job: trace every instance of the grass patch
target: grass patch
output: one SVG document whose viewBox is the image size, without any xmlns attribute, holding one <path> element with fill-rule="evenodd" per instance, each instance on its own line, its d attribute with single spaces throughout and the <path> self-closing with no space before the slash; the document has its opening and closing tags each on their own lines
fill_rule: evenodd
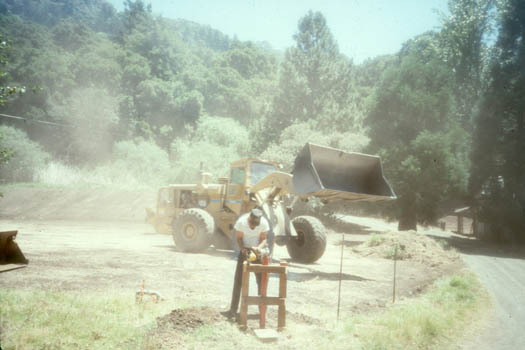
<svg viewBox="0 0 525 350">
<path fill-rule="evenodd" d="M 89 295 L 77 293 L 69 293 L 29 291 L 0 290 L 0 298 L 2 302 L 0 310 L 0 336 L 2 349 L 6 350 L 23 349 L 144 349 L 149 347 L 150 340 L 146 336 L 147 330 L 155 327 L 155 317 L 168 312 L 168 305 L 147 303 L 143 304 L 136 304 L 134 298 L 111 295 Z"/>
<path fill-rule="evenodd" d="M 460 335 L 465 326 L 471 324 L 486 307 L 488 298 L 485 291 L 475 276 L 471 274 L 462 274 L 438 281 L 432 286 L 429 292 L 417 299 L 405 301 L 390 308 L 378 317 L 369 317 L 361 319 L 355 327 L 356 332 L 361 340 L 363 349 L 439 349 L 446 348 L 451 345 L 452 341 Z"/>
<path fill-rule="evenodd" d="M 366 242 L 367 246 L 372 247 L 381 245 L 384 241 L 384 237 L 382 237 L 379 235 L 375 233 L 373 233 Z"/>
<path fill-rule="evenodd" d="M 236 325 L 223 321 L 189 330 L 156 329 L 155 317 L 169 313 L 174 306 L 165 303 L 138 305 L 130 298 L 121 298 L 117 296 L 90 296 L 68 293 L 0 291 L 2 306 L 0 313 L 1 335 L 3 349 L 227 349 L 237 348 L 260 349 L 273 349 L 277 347 L 287 349 L 361 349 L 365 350 L 400 349 L 447 349 L 462 333 L 464 327 L 480 317 L 487 305 L 487 295 L 476 277 L 471 274 L 461 274 L 437 281 L 426 294 L 414 299 L 406 299 L 383 310 L 366 315 L 351 315 L 336 324 L 332 310 L 319 309 L 316 315 L 323 321 L 322 325 L 298 324 L 289 321 L 277 344 L 263 344 L 253 336 L 240 331 Z M 190 307 L 182 304 L 176 307 Z"/>
<path fill-rule="evenodd" d="M 394 260 L 394 259 L 399 260 L 404 260 L 408 258 L 409 257 L 409 253 L 407 251 L 405 246 L 396 241 L 395 241 L 391 247 L 386 251 L 384 253 L 383 257 L 387 259 Z"/>
</svg>

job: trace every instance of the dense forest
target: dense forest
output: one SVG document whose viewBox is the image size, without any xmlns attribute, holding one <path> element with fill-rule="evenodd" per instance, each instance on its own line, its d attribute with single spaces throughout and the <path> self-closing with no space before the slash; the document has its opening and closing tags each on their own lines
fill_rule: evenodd
<svg viewBox="0 0 525 350">
<path fill-rule="evenodd" d="M 230 161 L 246 156 L 258 156 L 279 161 L 289 170 L 296 152 L 308 141 L 347 150 L 381 155 L 384 170 L 398 197 L 397 201 L 373 209 L 398 220 L 400 229 L 414 229 L 417 223 L 433 224 L 447 211 L 462 205 L 474 207 L 480 219 L 489 225 L 495 237 L 509 236 L 525 240 L 525 98 L 525 2 L 518 0 L 449 0 L 449 15 L 443 15 L 440 28 L 409 39 L 396 54 L 381 56 L 356 64 L 340 52 L 323 13 L 310 11 L 299 20 L 293 46 L 279 54 L 267 44 L 238 41 L 206 25 L 156 16 L 143 0 L 126 0 L 121 13 L 104 0 L 0 0 L 0 172 L 2 182 L 36 182 L 63 185 L 91 184 L 140 186 L 193 181 L 201 163 L 216 176 L 225 176 Z"/>
</svg>

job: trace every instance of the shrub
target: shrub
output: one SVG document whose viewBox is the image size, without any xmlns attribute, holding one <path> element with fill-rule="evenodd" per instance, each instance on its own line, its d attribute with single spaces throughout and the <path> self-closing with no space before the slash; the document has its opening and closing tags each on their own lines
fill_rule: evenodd
<svg viewBox="0 0 525 350">
<path fill-rule="evenodd" d="M 384 238 L 374 233 L 370 236 L 370 237 L 367 242 L 367 245 L 371 247 L 380 245 L 384 242 Z"/>
<path fill-rule="evenodd" d="M 347 132 L 345 133 L 320 131 L 312 122 L 302 122 L 300 123 L 295 123 L 283 130 L 278 143 L 271 144 L 262 154 L 263 158 L 275 161 L 282 163 L 286 171 L 291 171 L 293 166 L 294 159 L 303 146 L 308 142 L 340 149 L 351 152 L 359 152 L 368 144 L 369 140 L 365 135 Z"/>
<path fill-rule="evenodd" d="M 216 178 L 220 176 L 227 176 L 230 163 L 249 154 L 251 146 L 248 130 L 238 122 L 230 118 L 220 117 L 204 116 L 199 119 L 195 130 L 186 138 L 179 139 L 172 143 L 171 152 L 174 163 L 174 177 L 177 182 L 187 182 L 194 183 L 198 178 L 199 169 L 201 162 L 204 166 L 204 170 L 213 174 Z"/>
<path fill-rule="evenodd" d="M 124 175 L 131 177 L 141 184 L 162 185 L 167 183 L 170 176 L 170 163 L 168 153 L 152 142 L 140 140 L 136 142 L 127 140 L 118 142 L 114 145 L 113 156 L 113 162 L 109 165 L 103 166 L 98 168 L 99 172 L 107 171 L 108 175 L 116 182 Z"/>
<path fill-rule="evenodd" d="M 41 183 L 56 185 L 99 185 L 130 189 L 154 187 L 168 183 L 170 176 L 170 165 L 167 153 L 154 143 L 145 141 L 122 141 L 115 144 L 111 161 L 93 168 L 89 167 L 78 168 L 73 166 L 66 165 L 56 161 L 49 162 L 46 167 L 39 171 L 37 178 Z"/>
<path fill-rule="evenodd" d="M 49 154 L 45 152 L 39 144 L 30 140 L 24 131 L 8 126 L 0 126 L 0 149 L 8 149 L 10 156 L 7 161 L 0 164 L 0 179 L 4 181 L 13 182 L 22 182 L 33 181 L 38 170 L 44 167 L 49 158 Z"/>
</svg>

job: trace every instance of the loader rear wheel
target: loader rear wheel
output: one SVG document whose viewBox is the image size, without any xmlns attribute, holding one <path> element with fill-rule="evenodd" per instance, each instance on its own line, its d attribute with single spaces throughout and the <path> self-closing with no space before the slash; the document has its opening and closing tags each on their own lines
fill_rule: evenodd
<svg viewBox="0 0 525 350">
<path fill-rule="evenodd" d="M 326 248 L 326 235 L 324 226 L 317 218 L 309 216 L 300 216 L 295 218 L 294 218 L 292 222 L 297 233 L 297 237 L 292 237 L 287 244 L 287 249 L 290 256 L 293 260 L 303 263 L 312 263 L 318 260 L 323 255 Z"/>
<path fill-rule="evenodd" d="M 205 250 L 211 243 L 211 239 L 215 230 L 215 224 L 212 216 L 207 212 L 201 209 L 195 208 L 190 208 L 182 212 L 175 220 L 173 224 L 173 237 L 175 245 L 183 251 L 188 252 L 199 252 Z"/>
</svg>

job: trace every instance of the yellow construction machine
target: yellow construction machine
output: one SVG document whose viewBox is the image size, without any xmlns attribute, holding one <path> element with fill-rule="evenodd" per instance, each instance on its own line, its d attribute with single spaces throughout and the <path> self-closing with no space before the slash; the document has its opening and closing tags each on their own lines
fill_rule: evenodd
<svg viewBox="0 0 525 350">
<path fill-rule="evenodd" d="M 299 216 L 291 219 L 292 205 L 285 206 L 284 202 L 291 203 L 298 199 L 307 200 L 311 197 L 316 197 L 325 202 L 337 200 L 364 201 L 390 200 L 397 198 L 383 175 L 380 157 L 357 153 L 350 153 L 328 147 L 307 143 L 296 157 L 292 174 L 279 171 L 279 163 L 253 158 L 242 159 L 231 164 L 229 177 L 219 178 L 216 184 L 208 183 L 212 175 L 201 172 L 201 180 L 195 184 L 179 184 L 162 187 L 158 193 L 156 212 L 146 208 L 148 222 L 154 225 L 157 232 L 172 234 L 176 246 L 183 251 L 192 252 L 202 251 L 212 244 L 220 248 L 230 248 L 232 243 L 233 227 L 238 217 L 256 207 L 261 208 L 270 224 L 272 241 L 279 245 L 287 245 L 288 252 L 293 260 L 306 263 L 316 262 L 323 254 L 326 246 L 326 237 L 324 225 L 316 218 L 311 216 Z"/>
</svg>

